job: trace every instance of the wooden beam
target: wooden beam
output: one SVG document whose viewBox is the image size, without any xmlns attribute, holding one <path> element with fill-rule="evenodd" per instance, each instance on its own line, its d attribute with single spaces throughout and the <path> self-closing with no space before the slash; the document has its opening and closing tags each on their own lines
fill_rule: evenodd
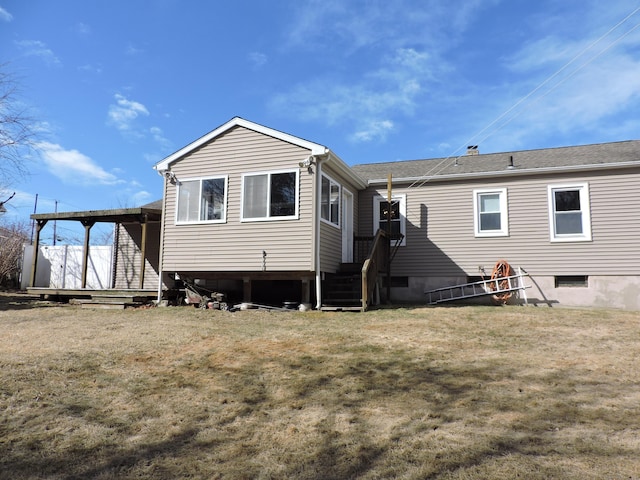
<svg viewBox="0 0 640 480">
<path fill-rule="evenodd" d="M 142 289 L 144 288 L 145 273 L 146 257 L 147 229 L 147 215 L 144 215 L 141 222 L 141 258 L 140 265 L 139 284 L 139 288 Z"/>
<path fill-rule="evenodd" d="M 391 256 L 390 258 L 391 252 L 392 231 L 391 227 L 392 209 L 392 175 L 393 174 L 389 173 L 387 179 L 387 196 L 388 200 L 387 219 L 388 247 L 387 251 L 386 266 L 387 286 L 386 299 L 387 303 L 391 303 Z"/>
<path fill-rule="evenodd" d="M 85 228 L 85 235 L 83 249 L 82 277 L 81 288 L 86 288 L 87 278 L 88 262 L 89 252 L 90 230 L 95 223 L 94 221 L 90 220 L 83 220 L 81 222 Z"/>
<path fill-rule="evenodd" d="M 45 218 L 41 220 L 36 220 L 37 225 L 36 230 L 35 242 L 33 246 L 33 252 L 31 268 L 30 277 L 29 287 L 34 287 L 35 285 L 37 268 L 37 264 L 39 249 L 40 233 L 43 227 L 46 225 L 47 221 Z"/>
<path fill-rule="evenodd" d="M 243 278 L 243 301 L 246 302 L 251 302 L 252 290 L 252 283 L 251 278 L 247 277 Z"/>
</svg>

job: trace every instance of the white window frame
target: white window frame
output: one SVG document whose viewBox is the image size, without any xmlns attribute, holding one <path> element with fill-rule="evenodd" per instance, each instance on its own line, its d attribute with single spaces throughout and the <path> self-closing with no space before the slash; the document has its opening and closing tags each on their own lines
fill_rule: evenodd
<svg viewBox="0 0 640 480">
<path fill-rule="evenodd" d="M 207 224 L 226 223 L 227 215 L 228 182 L 228 175 L 216 175 L 210 176 L 182 179 L 178 182 L 176 192 L 175 225 Z M 210 180 L 216 180 L 219 179 L 224 179 L 224 194 L 222 210 L 222 215 L 220 219 L 206 220 L 200 220 L 202 204 L 202 189 L 203 181 Z M 189 182 L 195 182 L 199 182 L 198 203 L 198 220 L 179 220 L 180 204 L 180 189 L 183 184 Z"/>
<path fill-rule="evenodd" d="M 569 242 L 592 241 L 589 190 L 589 184 L 586 182 L 579 183 L 559 184 L 548 185 L 548 202 L 549 216 L 550 242 Z M 555 197 L 554 192 L 565 190 L 579 190 L 581 220 L 582 224 L 582 233 L 560 234 L 556 234 L 556 224 Z"/>
<path fill-rule="evenodd" d="M 473 190 L 474 222 L 474 229 L 475 237 L 501 237 L 509 235 L 508 226 L 508 205 L 507 188 L 488 188 L 486 189 L 477 189 Z M 492 212 L 500 214 L 500 229 L 496 230 L 481 230 L 480 214 L 488 212 L 481 212 L 481 205 L 480 196 L 489 194 L 499 195 L 499 212 Z"/>
<path fill-rule="evenodd" d="M 399 201 L 400 225 L 400 233 L 404 236 L 399 246 L 406 246 L 407 235 L 406 234 L 406 213 L 407 209 L 406 204 L 406 194 L 392 195 L 391 201 Z M 380 208 L 380 203 L 387 202 L 387 196 L 375 196 L 373 199 L 373 234 L 375 235 L 380 226 L 379 212 Z"/>
<path fill-rule="evenodd" d="M 277 170 L 254 172 L 249 172 L 242 174 L 241 185 L 241 207 L 240 222 L 271 221 L 290 220 L 295 220 L 299 218 L 299 204 L 300 188 L 299 169 L 287 169 L 283 170 Z M 271 185 L 271 175 L 290 173 L 295 174 L 295 189 L 294 214 L 286 216 L 270 216 L 270 209 Z M 244 213 L 245 195 L 245 181 L 247 177 L 258 176 L 264 175 L 268 176 L 266 198 L 267 206 L 266 211 L 267 215 L 264 217 L 245 217 Z"/>
<path fill-rule="evenodd" d="M 331 190 L 333 186 L 337 186 L 338 190 L 337 201 L 338 201 L 337 218 L 335 222 L 330 218 L 325 218 L 322 211 L 323 193 L 322 189 L 323 187 L 323 181 L 321 181 L 320 209 L 321 213 L 321 221 L 335 227 L 340 228 L 341 223 L 342 211 L 342 186 L 331 177 L 323 173 L 322 176 L 322 180 L 327 179 L 329 182 L 329 194 L 331 197 Z M 329 216 L 331 216 L 332 209 L 331 208 L 331 198 L 329 198 Z"/>
</svg>

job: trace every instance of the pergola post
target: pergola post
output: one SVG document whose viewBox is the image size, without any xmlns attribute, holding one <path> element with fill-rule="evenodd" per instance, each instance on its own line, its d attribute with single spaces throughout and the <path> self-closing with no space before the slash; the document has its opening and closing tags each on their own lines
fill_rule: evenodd
<svg viewBox="0 0 640 480">
<path fill-rule="evenodd" d="M 144 215 L 141 220 L 141 257 L 140 264 L 139 287 L 140 289 L 144 289 L 144 288 L 146 257 L 147 230 L 147 224 L 148 216 Z"/>
<path fill-rule="evenodd" d="M 31 269 L 30 276 L 29 287 L 34 287 L 35 285 L 37 268 L 37 264 L 39 249 L 40 233 L 42 229 L 46 224 L 48 220 L 45 219 L 41 220 L 36 220 L 36 230 L 35 241 L 33 247 L 33 251 Z"/>
<path fill-rule="evenodd" d="M 89 252 L 90 230 L 95 223 L 95 221 L 91 220 L 82 220 L 81 222 L 85 229 L 85 235 L 83 249 L 82 277 L 82 281 L 81 286 L 82 289 L 86 288 L 87 278 L 88 262 Z"/>
</svg>

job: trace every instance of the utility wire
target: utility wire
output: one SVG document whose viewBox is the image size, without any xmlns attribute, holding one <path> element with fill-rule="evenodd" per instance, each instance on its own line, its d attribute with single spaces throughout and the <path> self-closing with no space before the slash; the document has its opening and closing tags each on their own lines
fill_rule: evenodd
<svg viewBox="0 0 640 480">
<path fill-rule="evenodd" d="M 630 18 L 640 11 L 640 7 L 638 7 L 605 33 L 582 50 L 558 70 L 546 79 L 530 92 L 473 136 L 465 143 L 457 148 L 454 152 L 461 150 L 466 145 L 470 145 L 480 135 L 488 130 L 509 114 L 558 76 L 587 52 L 593 48 Z M 543 95 L 537 98 L 536 102 L 547 95 L 586 66 L 606 52 L 639 27 L 640 23 L 638 23 L 595 56 L 581 65 L 569 75 L 555 85 Z M 429 179 L 443 169 L 446 163 L 453 159 L 456 161 L 462 157 L 462 154 L 455 156 L 453 154 L 444 158 L 440 161 L 424 175 L 414 181 L 407 189 L 420 187 L 427 183 Z M 485 140 L 494 133 L 502 128 L 522 113 L 517 112 L 497 128 L 491 130 L 480 140 Z"/>
</svg>

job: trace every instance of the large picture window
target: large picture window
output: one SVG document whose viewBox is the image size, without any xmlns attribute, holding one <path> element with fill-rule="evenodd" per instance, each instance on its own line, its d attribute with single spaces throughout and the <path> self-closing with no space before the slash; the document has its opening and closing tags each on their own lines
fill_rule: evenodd
<svg viewBox="0 0 640 480">
<path fill-rule="evenodd" d="M 508 215 L 507 192 L 505 188 L 499 189 L 479 189 L 473 191 L 474 209 L 474 228 L 476 237 L 493 236 L 508 236 Z"/>
<path fill-rule="evenodd" d="M 283 172 L 273 172 L 250 174 L 243 175 L 242 220 L 265 220 L 298 218 L 298 171 L 285 171 Z"/>
<path fill-rule="evenodd" d="M 183 180 L 178 185 L 177 198 L 177 212 L 176 223 L 226 222 L 226 210 L 227 176 L 189 180 Z"/>
<path fill-rule="evenodd" d="M 550 185 L 548 188 L 550 223 L 550 233 L 551 241 L 587 241 L 591 240 L 591 231 L 589 197 L 588 186 L 587 182 L 578 184 L 562 185 Z"/>
<path fill-rule="evenodd" d="M 321 218 L 336 226 L 340 226 L 340 201 L 341 197 L 339 184 L 323 174 L 321 184 Z"/>
<path fill-rule="evenodd" d="M 388 214 L 389 208 L 391 213 L 390 230 L 392 235 L 402 234 L 403 237 L 400 246 L 406 246 L 406 195 L 394 195 L 391 200 L 391 204 L 385 199 L 381 197 L 374 197 L 374 212 L 373 233 L 375 234 L 379 228 L 388 232 Z"/>
</svg>

